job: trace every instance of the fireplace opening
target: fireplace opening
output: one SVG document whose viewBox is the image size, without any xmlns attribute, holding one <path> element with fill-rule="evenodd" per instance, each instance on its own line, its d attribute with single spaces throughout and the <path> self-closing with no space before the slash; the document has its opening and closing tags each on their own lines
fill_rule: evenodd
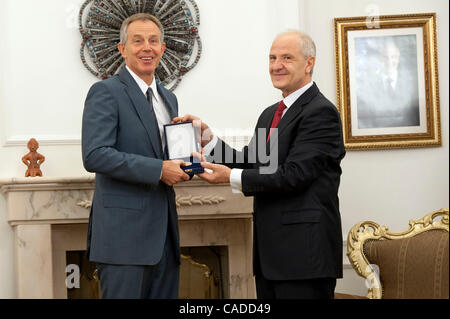
<svg viewBox="0 0 450 319">
<path fill-rule="evenodd" d="M 204 246 L 202 247 L 181 247 L 181 256 L 179 295 L 180 299 L 229 299 L 229 288 L 228 250 L 226 246 Z M 67 299 L 97 299 L 101 298 L 100 282 L 98 278 L 95 263 L 89 261 L 86 257 L 85 251 L 66 251 L 66 275 Z"/>
<path fill-rule="evenodd" d="M 97 299 L 101 298 L 100 282 L 97 275 L 97 271 L 95 263 L 89 261 L 86 257 L 86 251 L 66 251 L 66 278 L 65 282 L 67 289 L 67 299 Z"/>
<path fill-rule="evenodd" d="M 181 247 L 181 255 L 180 280 L 179 299 L 229 299 L 229 284 L 228 279 L 229 275 L 228 262 L 228 250 L 226 246 L 204 246 L 200 247 Z"/>
</svg>

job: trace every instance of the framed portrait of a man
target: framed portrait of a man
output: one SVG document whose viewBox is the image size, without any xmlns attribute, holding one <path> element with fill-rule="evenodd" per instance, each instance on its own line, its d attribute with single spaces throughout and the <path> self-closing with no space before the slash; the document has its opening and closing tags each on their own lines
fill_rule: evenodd
<svg viewBox="0 0 450 319">
<path fill-rule="evenodd" d="M 342 18 L 335 18 L 335 36 L 338 104 L 342 119 L 346 149 L 395 148 L 437 146 L 441 145 L 436 40 L 436 16 L 432 13 L 427 14 L 379 16 L 376 24 L 366 17 Z"/>
</svg>

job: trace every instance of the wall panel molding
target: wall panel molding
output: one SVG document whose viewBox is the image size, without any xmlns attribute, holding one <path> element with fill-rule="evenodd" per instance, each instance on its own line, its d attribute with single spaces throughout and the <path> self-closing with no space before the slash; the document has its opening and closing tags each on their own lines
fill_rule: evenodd
<svg viewBox="0 0 450 319">
<path fill-rule="evenodd" d="M 3 144 L 3 147 L 21 147 L 26 146 L 30 138 L 35 138 L 38 142 L 40 146 L 52 146 L 56 145 L 61 146 L 77 145 L 81 145 L 81 140 L 80 136 L 68 135 L 43 135 L 36 134 L 27 136 L 23 135 L 18 135 L 7 137 Z"/>
<path fill-rule="evenodd" d="M 38 141 L 40 146 L 52 146 L 56 145 L 60 146 L 77 145 L 81 145 L 81 137 L 73 135 L 43 135 L 35 134 L 27 136 L 23 135 L 16 135 L 7 137 L 3 144 L 3 147 L 21 147 L 26 146 L 30 138 L 34 137 Z M 227 135 L 228 136 L 218 136 L 222 139 L 227 143 L 229 143 L 231 146 L 239 148 L 248 144 L 252 136 L 246 135 L 235 135 L 231 136 Z"/>
</svg>

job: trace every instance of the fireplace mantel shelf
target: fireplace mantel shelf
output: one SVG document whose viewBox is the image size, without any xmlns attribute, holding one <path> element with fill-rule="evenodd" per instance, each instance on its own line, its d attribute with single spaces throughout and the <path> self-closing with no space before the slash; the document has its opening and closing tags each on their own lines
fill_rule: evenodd
<svg viewBox="0 0 450 319">
<path fill-rule="evenodd" d="M 87 223 L 90 210 L 95 181 L 94 176 L 86 176 L 82 177 L 48 177 L 0 179 L 0 188 L 8 199 L 8 221 L 10 225 L 25 224 L 40 224 L 44 223 L 55 224 L 63 224 L 69 221 L 73 223 Z M 238 218 L 252 218 L 252 199 L 239 194 L 233 194 L 228 184 L 221 184 L 211 185 L 196 177 L 192 180 L 175 185 L 177 209 L 180 220 Z"/>
</svg>

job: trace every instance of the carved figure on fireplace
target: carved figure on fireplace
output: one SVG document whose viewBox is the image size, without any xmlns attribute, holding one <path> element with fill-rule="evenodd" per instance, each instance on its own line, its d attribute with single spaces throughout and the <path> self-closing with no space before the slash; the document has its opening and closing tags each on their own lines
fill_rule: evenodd
<svg viewBox="0 0 450 319">
<path fill-rule="evenodd" d="M 41 154 L 37 152 L 37 150 L 39 146 L 39 144 L 36 139 L 32 138 L 28 142 L 27 146 L 30 151 L 29 153 L 22 157 L 22 161 L 28 168 L 25 174 L 25 177 L 34 177 L 38 176 L 42 177 L 42 172 L 40 169 L 40 165 L 45 161 L 45 157 Z"/>
</svg>

